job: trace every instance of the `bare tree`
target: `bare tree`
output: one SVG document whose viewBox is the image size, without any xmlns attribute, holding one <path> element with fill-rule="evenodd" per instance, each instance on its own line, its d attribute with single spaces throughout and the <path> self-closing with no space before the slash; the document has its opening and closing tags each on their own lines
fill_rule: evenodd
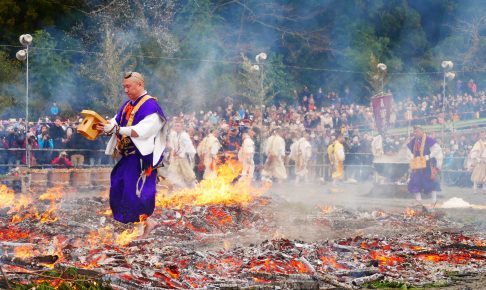
<svg viewBox="0 0 486 290">
<path fill-rule="evenodd" d="M 466 39 L 469 39 L 468 47 L 462 56 L 463 66 L 463 70 L 482 70 L 486 68 L 486 65 L 478 60 L 482 58 L 481 42 L 485 36 L 480 34 L 485 32 L 486 26 L 486 16 L 481 16 L 477 17 L 473 17 L 470 22 L 466 21 L 459 21 L 457 25 L 454 28 L 455 31 L 466 34 Z"/>
<path fill-rule="evenodd" d="M 178 50 L 177 42 L 169 31 L 169 25 L 171 24 L 174 12 L 174 4 L 172 0 L 118 0 L 100 4 L 100 0 L 87 1 L 87 11 L 82 11 L 88 15 L 89 21 L 73 28 L 72 34 L 75 34 L 77 38 L 81 38 L 85 45 L 97 50 L 97 52 L 88 54 L 81 68 L 81 74 L 88 79 L 100 85 L 102 89 L 101 97 L 96 91 L 91 98 L 109 111 L 116 110 L 125 97 L 120 85 L 124 71 L 134 70 L 145 55 L 141 55 L 143 51 L 143 47 L 150 46 L 149 52 L 159 54 L 170 55 Z"/>
</svg>

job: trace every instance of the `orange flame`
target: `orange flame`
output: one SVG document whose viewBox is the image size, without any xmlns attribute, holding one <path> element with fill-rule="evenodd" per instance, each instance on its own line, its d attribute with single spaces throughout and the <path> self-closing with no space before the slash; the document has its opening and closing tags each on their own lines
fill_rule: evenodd
<svg viewBox="0 0 486 290">
<path fill-rule="evenodd" d="M 112 213 L 111 209 L 107 209 L 104 211 L 99 211 L 96 213 L 100 215 L 111 216 L 112 214 Z"/>
<path fill-rule="evenodd" d="M 293 274 L 300 273 L 307 273 L 311 271 L 308 268 L 304 263 L 297 260 L 291 260 L 290 262 L 286 262 L 277 260 L 273 260 L 269 257 L 263 260 L 253 260 L 249 263 L 251 268 L 250 270 L 258 272 L 277 273 Z"/>
<path fill-rule="evenodd" d="M 64 193 L 64 189 L 61 187 L 51 187 L 53 188 L 48 188 L 46 192 L 39 196 L 39 200 L 47 200 L 52 202 L 57 201 L 58 201 L 63 197 Z"/>
<path fill-rule="evenodd" d="M 254 198 L 264 193 L 268 188 L 259 189 L 253 188 L 250 180 L 242 179 L 234 182 L 239 175 L 242 168 L 240 162 L 233 160 L 229 160 L 218 168 L 218 173 L 216 178 L 202 181 L 193 189 L 183 189 L 170 195 L 162 193 L 158 194 L 156 202 L 158 207 L 167 208 L 181 208 L 194 205 L 198 206 L 205 205 L 247 205 L 254 200 Z"/>
<path fill-rule="evenodd" d="M 113 242 L 113 232 L 111 227 L 110 226 L 106 226 L 106 227 L 98 229 L 98 230 L 91 231 L 88 235 L 86 242 L 87 246 L 92 249 L 98 248 L 100 244 L 111 245 Z"/>
<path fill-rule="evenodd" d="M 179 279 L 180 275 L 179 270 L 177 266 L 167 266 L 165 269 L 168 274 L 173 278 L 175 279 Z"/>
<path fill-rule="evenodd" d="M 318 206 L 320 209 L 322 213 L 327 214 L 331 213 L 332 212 L 336 209 L 334 206 L 330 205 L 321 205 L 323 206 Z"/>
<path fill-rule="evenodd" d="M 129 243 L 137 238 L 143 234 L 143 228 L 144 224 L 140 222 L 135 222 L 135 227 L 132 229 L 128 229 L 124 231 L 116 237 L 115 244 L 122 246 L 125 246 L 129 244 Z"/>
<path fill-rule="evenodd" d="M 9 188 L 5 185 L 1 184 L 3 185 L 0 185 L 0 206 L 3 208 L 8 207 L 14 204 L 14 202 L 16 202 L 14 190 Z"/>
<path fill-rule="evenodd" d="M 372 251 L 371 250 L 370 255 L 373 260 L 376 260 L 380 263 L 378 264 L 384 265 L 393 266 L 398 264 L 399 263 L 405 262 L 405 258 L 397 256 L 392 256 L 381 253 L 377 251 Z"/>
<path fill-rule="evenodd" d="M 11 227 L 8 229 L 0 229 L 0 240 L 5 240 L 10 241 L 24 239 L 30 236 L 29 235 L 29 234 L 30 233 L 21 231 L 15 227 Z"/>
<path fill-rule="evenodd" d="M 14 256 L 18 258 L 25 258 L 32 257 L 33 255 L 33 250 L 34 250 L 33 246 L 16 246 L 14 250 Z"/>
<path fill-rule="evenodd" d="M 350 269 L 350 268 L 337 262 L 335 257 L 325 256 L 321 256 L 321 261 L 325 264 L 330 266 L 335 269 Z"/>
<path fill-rule="evenodd" d="M 418 216 L 417 215 L 417 211 L 414 211 L 416 210 L 410 208 L 406 208 L 405 211 L 405 216 L 410 217 Z"/>
<path fill-rule="evenodd" d="M 206 220 L 211 224 L 222 226 L 227 224 L 231 224 L 233 220 L 233 217 L 226 212 L 226 211 L 221 208 L 212 207 L 209 209 L 209 213 L 210 214 L 206 215 Z"/>
</svg>

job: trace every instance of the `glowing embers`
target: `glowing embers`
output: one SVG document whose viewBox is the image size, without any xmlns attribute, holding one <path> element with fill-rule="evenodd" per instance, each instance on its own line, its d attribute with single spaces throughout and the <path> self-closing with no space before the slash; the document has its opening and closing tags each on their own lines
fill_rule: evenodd
<svg viewBox="0 0 486 290">
<path fill-rule="evenodd" d="M 318 206 L 321 211 L 321 213 L 325 214 L 329 214 L 336 210 L 336 207 L 331 205 L 321 205 L 319 206 Z"/>
<path fill-rule="evenodd" d="M 169 195 L 162 193 L 157 195 L 157 199 L 156 203 L 158 207 L 167 208 L 183 208 L 189 206 L 218 205 L 230 205 L 244 206 L 248 205 L 257 197 L 264 193 L 269 188 L 256 188 L 251 185 L 251 181 L 246 179 L 238 179 L 241 169 L 241 163 L 234 160 L 227 160 L 225 164 L 220 165 L 217 170 L 218 174 L 216 178 L 208 180 L 203 180 L 192 189 L 184 189 L 173 193 Z"/>
<path fill-rule="evenodd" d="M 11 226 L 7 229 L 0 229 L 0 240 L 5 241 L 14 241 L 26 239 L 31 235 L 27 231 L 23 231 L 17 227 Z"/>
<path fill-rule="evenodd" d="M 331 256 L 321 256 L 321 260 L 323 264 L 323 266 L 330 267 L 334 269 L 340 269 L 347 270 L 351 268 L 337 261 L 335 257 Z"/>
<path fill-rule="evenodd" d="M 380 265 L 395 266 L 406 261 L 407 260 L 403 257 L 395 255 L 389 253 L 385 253 L 385 251 L 371 251 L 370 254 L 371 259 L 377 261 Z"/>
<path fill-rule="evenodd" d="M 128 229 L 117 235 L 115 242 L 117 245 L 124 246 L 128 245 L 131 242 L 143 234 L 143 223 L 137 223 L 137 224 L 134 228 L 130 229 Z"/>
<path fill-rule="evenodd" d="M 418 214 L 419 213 L 415 210 L 411 208 L 406 208 L 404 213 L 405 217 L 416 217 Z"/>
<path fill-rule="evenodd" d="M 37 197 L 24 194 L 15 195 L 13 191 L 2 185 L 0 188 L 0 201 L 2 201 L 1 206 L 5 208 L 9 208 L 8 214 L 11 215 L 10 223 L 14 224 L 19 223 L 25 220 L 37 220 L 41 223 L 52 223 L 58 220 L 56 213 L 58 209 L 57 205 L 63 195 L 63 188 L 51 188 L 46 191 L 47 192 Z M 43 209 L 39 211 L 38 207 Z M 44 204 L 48 202 L 48 205 Z"/>
<path fill-rule="evenodd" d="M 457 251 L 458 252 L 438 253 L 427 253 L 419 254 L 415 255 L 415 258 L 424 261 L 436 263 L 442 262 L 446 262 L 450 264 L 465 264 L 469 263 L 472 259 L 485 259 L 485 252 L 477 251 L 471 251 L 467 252 Z"/>
<path fill-rule="evenodd" d="M 282 257 L 276 257 L 272 255 L 271 256 L 254 258 L 250 259 L 249 267 L 248 271 L 253 272 L 260 272 L 282 274 L 287 274 L 285 275 L 304 273 L 306 274 L 312 272 L 304 262 L 300 261 L 296 258 L 288 258 L 282 259 Z"/>
</svg>

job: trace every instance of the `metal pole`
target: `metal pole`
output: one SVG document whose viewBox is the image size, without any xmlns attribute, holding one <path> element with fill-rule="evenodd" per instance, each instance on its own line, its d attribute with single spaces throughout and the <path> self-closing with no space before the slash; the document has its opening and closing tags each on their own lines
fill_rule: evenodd
<svg viewBox="0 0 486 290">
<path fill-rule="evenodd" d="M 444 68 L 443 85 L 442 100 L 443 104 L 442 105 L 443 121 L 441 131 L 441 136 L 443 143 L 444 141 L 444 135 L 446 119 L 445 109 L 446 95 L 445 97 L 446 85 L 446 71 Z"/>
<path fill-rule="evenodd" d="M 381 87 L 382 97 L 384 94 L 384 72 L 382 72 L 381 77 Z"/>
<path fill-rule="evenodd" d="M 263 63 L 261 63 L 259 64 L 260 68 L 260 97 L 261 105 L 260 103 L 261 117 L 261 128 L 263 128 L 263 121 L 264 111 L 263 107 L 264 101 L 263 82 Z"/>
<path fill-rule="evenodd" d="M 25 128 L 26 126 L 26 163 L 28 168 L 30 168 L 31 164 L 30 155 L 30 150 L 28 137 L 29 129 L 29 113 L 28 109 L 29 103 L 29 47 L 27 44 L 26 49 L 26 107 L 25 109 L 26 113 L 25 124 L 26 122 Z"/>
</svg>

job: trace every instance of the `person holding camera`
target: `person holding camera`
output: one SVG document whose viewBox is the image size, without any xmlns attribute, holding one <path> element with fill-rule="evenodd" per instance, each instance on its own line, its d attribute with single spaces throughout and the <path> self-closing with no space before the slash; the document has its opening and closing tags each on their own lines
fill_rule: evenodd
<svg viewBox="0 0 486 290">
<path fill-rule="evenodd" d="M 45 164 L 49 164 L 52 158 L 52 149 L 54 149 L 54 142 L 52 138 L 50 137 L 48 129 L 46 125 L 41 126 L 41 134 L 38 135 L 37 139 L 38 145 L 40 150 L 37 155 L 37 163 L 40 165 Z"/>
<path fill-rule="evenodd" d="M 51 164 L 57 167 L 64 168 L 68 168 L 72 167 L 72 164 L 67 155 L 67 152 L 65 151 L 61 151 L 63 152 L 60 152 L 59 156 L 55 157 L 51 162 Z"/>
<path fill-rule="evenodd" d="M 26 150 L 22 154 L 22 164 L 27 164 L 27 153 L 26 151 L 29 150 L 30 152 L 30 163 L 29 161 L 30 166 L 37 166 L 37 160 L 36 156 L 37 152 L 31 150 L 35 150 L 39 149 L 39 144 L 38 144 L 36 136 L 31 133 L 27 133 L 28 137 L 24 143 L 23 146 Z"/>
</svg>

